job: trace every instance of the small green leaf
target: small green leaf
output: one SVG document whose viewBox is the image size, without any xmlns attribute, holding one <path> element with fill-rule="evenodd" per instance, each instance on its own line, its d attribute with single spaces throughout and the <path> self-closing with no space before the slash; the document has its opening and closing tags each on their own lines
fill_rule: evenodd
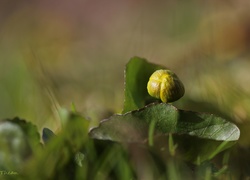
<svg viewBox="0 0 250 180">
<path fill-rule="evenodd" d="M 75 155 L 75 161 L 78 166 L 82 167 L 82 161 L 84 160 L 85 156 L 83 153 L 79 152 L 78 151 Z"/>
<path fill-rule="evenodd" d="M 126 66 L 125 73 L 125 91 L 124 89 L 125 97 L 124 104 L 123 113 L 143 107 L 150 102 L 151 102 L 155 99 L 150 96 L 147 91 L 147 83 L 149 79 L 149 78 L 153 72 L 159 69 L 163 69 L 166 67 L 147 62 L 147 60 L 142 58 L 136 57 L 132 57 Z"/>
<path fill-rule="evenodd" d="M 42 134 L 42 138 L 45 144 L 47 144 L 49 140 L 55 136 L 55 134 L 53 133 L 54 132 L 47 128 L 44 128 Z"/>
</svg>

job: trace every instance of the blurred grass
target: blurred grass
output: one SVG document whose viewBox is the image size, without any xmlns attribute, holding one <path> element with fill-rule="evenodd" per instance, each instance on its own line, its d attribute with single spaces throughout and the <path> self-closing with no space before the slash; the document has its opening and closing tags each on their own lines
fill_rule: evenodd
<svg viewBox="0 0 250 180">
<path fill-rule="evenodd" d="M 113 112 L 118 112 L 122 111 L 123 95 L 123 69 L 129 58 L 136 55 L 144 57 L 153 62 L 163 64 L 175 71 L 184 82 L 187 90 L 185 96 L 193 101 L 209 103 L 237 122 L 241 123 L 249 119 L 249 78 L 248 68 L 250 64 L 248 59 L 249 15 L 245 2 L 234 2 L 226 3 L 213 1 L 201 3 L 195 0 L 188 2 L 162 1 L 157 2 L 135 2 L 129 1 L 119 2 L 111 1 L 106 3 L 85 1 L 81 2 L 74 1 L 69 4 L 64 0 L 59 7 L 48 1 L 41 3 L 35 1 L 30 4 L 23 3 L 15 4 L 10 2 L 2 4 L 1 9 L 8 8 L 10 11 L 2 11 L 1 16 L 0 42 L 1 50 L 1 91 L 1 118 L 17 116 L 22 116 L 33 121 L 41 127 L 47 123 L 55 128 L 58 127 L 57 122 L 51 122 L 51 98 L 47 93 L 48 89 L 62 107 L 69 107 L 73 101 L 80 111 L 85 113 L 94 119 L 103 118 Z"/>
<path fill-rule="evenodd" d="M 45 1 L 41 2 L 37 1 L 30 3 L 10 1 L 2 1 L 0 7 L 0 118 L 22 117 L 35 123 L 39 129 L 46 126 L 54 130 L 60 129 L 60 123 L 54 117 L 54 108 L 56 104 L 69 109 L 72 102 L 76 105 L 77 110 L 94 120 L 99 120 L 106 117 L 115 112 L 121 112 L 123 103 L 123 72 L 126 62 L 135 55 L 144 57 L 150 61 L 165 65 L 174 71 L 182 80 L 186 88 L 186 95 L 175 105 L 184 109 L 209 112 L 221 115 L 234 122 L 241 128 L 240 146 L 248 148 L 250 144 L 249 135 L 250 121 L 250 95 L 249 26 L 250 19 L 249 8 L 249 3 L 244 1 L 216 1 L 202 2 L 194 0 L 188 2 L 182 1 L 129 1 L 118 2 L 113 0 L 107 2 L 89 1 L 75 1 L 60 1 L 59 5 L 55 2 Z"/>
</svg>

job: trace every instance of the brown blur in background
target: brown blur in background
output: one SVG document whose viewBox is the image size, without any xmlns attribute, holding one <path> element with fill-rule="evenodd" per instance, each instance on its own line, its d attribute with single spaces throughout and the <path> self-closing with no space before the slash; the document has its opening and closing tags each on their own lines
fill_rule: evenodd
<svg viewBox="0 0 250 180">
<path fill-rule="evenodd" d="M 31 121 L 37 125 L 39 129 L 46 127 L 56 130 L 60 127 L 60 123 L 55 117 L 56 107 L 70 108 L 73 101 L 78 111 L 92 119 L 101 119 L 107 117 L 111 113 L 120 113 L 123 105 L 123 73 L 125 65 L 131 57 L 136 56 L 144 57 L 152 62 L 164 65 L 174 71 L 183 82 L 186 88 L 186 93 L 183 99 L 176 103 L 176 106 L 183 109 L 213 113 L 220 115 L 238 124 L 242 133 L 240 143 L 249 145 L 248 133 L 250 126 L 250 58 L 249 54 L 250 26 L 250 3 L 243 0 L 233 1 L 200 1 L 196 0 L 186 1 L 165 0 L 154 1 L 130 0 L 122 1 L 110 0 L 106 1 L 88 0 L 33 1 L 1 0 L 0 5 L 0 119 L 18 116 Z"/>
</svg>

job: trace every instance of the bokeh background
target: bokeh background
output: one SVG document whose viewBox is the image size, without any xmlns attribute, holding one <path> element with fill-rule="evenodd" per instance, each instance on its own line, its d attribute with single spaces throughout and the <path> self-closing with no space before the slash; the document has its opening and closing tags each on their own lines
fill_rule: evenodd
<svg viewBox="0 0 250 180">
<path fill-rule="evenodd" d="M 40 130 L 44 127 L 48 127 L 55 131 L 60 130 L 60 122 L 57 117 L 57 109 L 61 107 L 70 109 L 72 101 L 79 112 L 92 119 L 102 119 L 113 113 L 121 112 L 123 104 L 123 76 L 124 68 L 129 59 L 134 56 L 144 57 L 150 61 L 167 66 L 177 74 L 183 82 L 186 88 L 186 93 L 183 99 L 176 103 L 179 108 L 218 114 L 237 124 L 241 130 L 240 144 L 244 146 L 250 146 L 249 132 L 250 124 L 250 60 L 249 51 L 250 29 L 250 2 L 242 0 L 234 1 L 219 1 L 215 0 L 207 1 L 192 0 L 188 1 L 164 0 L 153 1 L 133 0 L 118 1 L 114 0 L 103 1 L 91 0 L 52 1 L 46 0 L 41 1 L 35 0 L 30 1 L 0 0 L 0 119 L 18 116 L 36 124 Z"/>
</svg>

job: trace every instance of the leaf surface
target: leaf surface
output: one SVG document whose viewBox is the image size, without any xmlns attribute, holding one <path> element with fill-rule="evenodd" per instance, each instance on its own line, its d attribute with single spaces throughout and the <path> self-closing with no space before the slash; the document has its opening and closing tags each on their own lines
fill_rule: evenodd
<svg viewBox="0 0 250 180">
<path fill-rule="evenodd" d="M 185 159 L 197 163 L 210 159 L 220 152 L 232 146 L 239 138 L 240 132 L 237 126 L 230 122 L 229 122 L 222 118 L 212 114 L 202 113 L 180 110 L 170 104 L 162 103 L 153 103 L 144 108 L 119 115 L 114 115 L 109 118 L 102 121 L 99 127 L 95 128 L 90 131 L 90 135 L 94 138 L 98 139 L 115 141 L 129 143 L 135 143 L 133 142 L 141 143 L 150 142 L 150 145 L 154 144 L 153 141 L 157 141 L 158 137 L 166 137 L 170 134 L 173 134 L 174 143 L 177 144 L 177 149 Z M 166 138 L 161 145 L 162 147 L 166 146 L 168 139 Z M 153 133 L 150 127 L 154 127 Z"/>
<path fill-rule="evenodd" d="M 132 57 L 126 66 L 125 73 L 125 88 L 124 93 L 125 95 L 123 113 L 143 107 L 151 102 L 156 100 L 148 94 L 147 89 L 147 83 L 149 79 L 153 72 L 159 69 L 165 69 L 166 67 L 147 62 L 147 60 L 143 58 L 137 57 Z"/>
</svg>

